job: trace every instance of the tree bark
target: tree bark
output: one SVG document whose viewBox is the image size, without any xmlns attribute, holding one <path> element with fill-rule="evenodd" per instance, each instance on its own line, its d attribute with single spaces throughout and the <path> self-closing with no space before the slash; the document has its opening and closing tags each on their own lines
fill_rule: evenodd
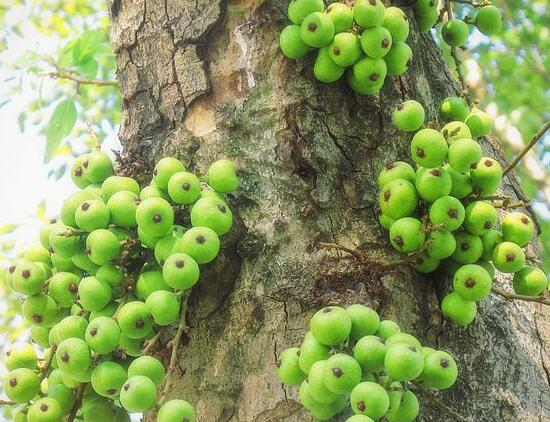
<svg viewBox="0 0 550 422">
<path fill-rule="evenodd" d="M 298 61 L 287 60 L 278 49 L 278 34 L 286 22 L 287 1 L 265 0 L 109 0 L 112 23 L 111 39 L 116 54 L 123 105 L 120 135 L 124 150 L 120 169 L 147 182 L 155 161 L 167 154 L 179 157 L 193 170 L 205 171 L 210 163 L 224 156 L 238 162 L 242 184 L 230 201 L 237 221 L 216 262 L 204 268 L 202 279 L 190 298 L 189 323 L 191 328 L 179 350 L 179 367 L 169 397 L 182 397 L 195 404 L 199 421 L 308 421 L 312 417 L 297 405 L 297 389 L 283 387 L 275 377 L 274 362 L 278 351 L 299 344 L 312 314 L 326 303 L 366 303 L 431 346 L 448 350 L 457 358 L 460 370 L 459 380 L 453 388 L 436 396 L 470 421 L 550 421 L 550 332 L 548 307 L 529 303 L 511 302 L 494 295 L 480 303 L 478 319 L 467 330 L 450 327 L 442 320 L 438 302 L 450 288 L 450 280 L 442 273 L 423 276 L 404 266 L 382 271 L 380 264 L 399 259 L 377 222 L 377 174 L 385 163 L 400 159 L 408 160 L 410 136 L 391 126 L 390 112 L 402 99 L 416 99 L 425 106 L 429 120 L 437 121 L 437 108 L 442 99 L 457 92 L 459 88 L 431 36 L 418 34 L 410 8 L 411 34 L 409 41 L 414 53 L 413 65 L 403 77 L 388 79 L 378 97 L 354 95 L 344 81 L 326 86 L 313 80 L 312 57 Z M 454 420 L 442 408 L 420 393 L 422 421 Z M 319 242 L 334 242 L 367 252 L 369 261 L 361 264 L 342 253 L 320 248 Z M 486 153 L 502 158 L 495 143 L 483 142 Z M 507 178 L 503 189 L 507 194 L 517 192 L 517 182 Z M 510 285 L 509 277 L 498 276 L 498 285 Z"/>
</svg>

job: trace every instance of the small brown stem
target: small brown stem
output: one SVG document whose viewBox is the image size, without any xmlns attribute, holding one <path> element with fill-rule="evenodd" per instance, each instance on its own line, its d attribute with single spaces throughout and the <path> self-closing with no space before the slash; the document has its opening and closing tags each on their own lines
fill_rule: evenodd
<svg viewBox="0 0 550 422">
<path fill-rule="evenodd" d="M 493 286 L 492 288 L 492 292 L 505 298 L 511 300 L 520 300 L 539 303 L 550 306 L 550 299 L 542 295 L 540 296 L 530 296 L 520 295 L 506 291 L 506 290 Z"/>
<path fill-rule="evenodd" d="M 550 128 L 550 120 L 541 126 L 537 132 L 535 133 L 530 141 L 522 150 L 506 167 L 503 172 L 503 176 L 509 173 L 521 160 L 537 143 L 544 135 Z"/>
<path fill-rule="evenodd" d="M 86 383 L 82 383 L 77 387 L 77 391 L 74 403 L 70 413 L 67 419 L 67 422 L 74 422 L 75 418 L 76 418 L 76 414 L 81 405 L 83 393 L 86 385 Z"/>
<path fill-rule="evenodd" d="M 148 340 L 146 345 L 143 349 L 142 351 L 142 355 L 144 355 L 148 354 L 158 341 L 161 335 L 162 331 L 160 329 L 155 335 L 154 337 L 149 340 Z"/>
<path fill-rule="evenodd" d="M 457 3 L 470 5 L 470 6 L 478 8 L 493 4 L 490 1 L 486 0 L 479 1 L 469 0 L 451 0 L 452 2 Z"/>
<path fill-rule="evenodd" d="M 0 400 L 0 406 L 9 406 L 16 405 L 17 403 L 7 400 Z"/>
<path fill-rule="evenodd" d="M 118 86 L 118 82 L 115 80 L 99 80 L 83 78 L 70 72 L 60 71 L 55 71 L 40 73 L 39 76 L 44 77 L 49 77 L 53 79 L 64 79 L 73 81 L 79 84 L 93 85 L 100 86 Z"/>
<path fill-rule="evenodd" d="M 336 249 L 341 250 L 350 254 L 355 257 L 358 261 L 363 261 L 366 259 L 365 258 L 362 254 L 362 253 L 357 250 L 352 249 L 336 243 L 330 243 L 320 242 L 319 244 L 322 248 L 329 249 Z"/>
</svg>

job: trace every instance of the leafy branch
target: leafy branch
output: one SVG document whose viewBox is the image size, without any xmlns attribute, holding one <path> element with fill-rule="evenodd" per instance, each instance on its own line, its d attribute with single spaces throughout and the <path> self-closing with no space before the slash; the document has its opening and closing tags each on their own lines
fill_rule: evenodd
<svg viewBox="0 0 550 422">
<path fill-rule="evenodd" d="M 59 70 L 41 73 L 40 72 L 39 76 L 44 77 L 49 77 L 52 79 L 64 79 L 73 81 L 80 85 L 81 84 L 85 85 L 108 86 L 118 86 L 118 81 L 114 80 L 106 80 L 90 79 L 84 78 L 72 73 L 64 71 Z"/>
</svg>

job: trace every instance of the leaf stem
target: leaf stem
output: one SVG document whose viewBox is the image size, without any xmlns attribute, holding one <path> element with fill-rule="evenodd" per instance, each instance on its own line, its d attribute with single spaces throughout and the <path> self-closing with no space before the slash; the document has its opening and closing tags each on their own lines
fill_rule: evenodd
<svg viewBox="0 0 550 422">
<path fill-rule="evenodd" d="M 530 141 L 521 151 L 506 167 L 503 172 L 503 176 L 507 175 L 521 160 L 536 144 L 544 135 L 550 128 L 550 120 L 541 126 L 537 132 L 535 133 Z"/>
</svg>

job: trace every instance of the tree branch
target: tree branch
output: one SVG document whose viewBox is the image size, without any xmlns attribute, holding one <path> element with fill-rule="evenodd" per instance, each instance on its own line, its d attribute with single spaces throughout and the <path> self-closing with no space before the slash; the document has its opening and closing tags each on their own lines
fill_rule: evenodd
<svg viewBox="0 0 550 422">
<path fill-rule="evenodd" d="M 39 76 L 44 77 L 49 77 L 53 79 L 64 79 L 73 81 L 78 84 L 102 86 L 118 86 L 118 82 L 115 80 L 100 80 L 83 78 L 79 76 L 69 72 L 61 71 L 52 71 L 50 72 L 40 73 Z"/>
<path fill-rule="evenodd" d="M 505 298 L 509 300 L 520 300 L 539 303 L 550 306 L 550 299 L 549 299 L 542 295 L 540 296 L 532 296 L 520 295 L 506 291 L 506 290 L 493 286 L 492 288 L 492 292 Z"/>
<path fill-rule="evenodd" d="M 503 172 L 503 176 L 510 172 L 521 160 L 536 144 L 544 135 L 550 128 L 550 119 L 536 132 L 530 141 L 520 152 L 506 167 Z"/>
<path fill-rule="evenodd" d="M 166 377 L 164 386 L 158 401 L 159 405 L 162 405 L 165 399 L 172 382 L 172 375 L 176 368 L 177 354 L 181 340 L 183 335 L 188 329 L 186 322 L 186 318 L 188 306 L 188 300 L 192 290 L 187 290 L 182 299 L 180 319 L 177 331 L 173 341 L 171 356 L 168 368 L 166 372 Z"/>
</svg>

